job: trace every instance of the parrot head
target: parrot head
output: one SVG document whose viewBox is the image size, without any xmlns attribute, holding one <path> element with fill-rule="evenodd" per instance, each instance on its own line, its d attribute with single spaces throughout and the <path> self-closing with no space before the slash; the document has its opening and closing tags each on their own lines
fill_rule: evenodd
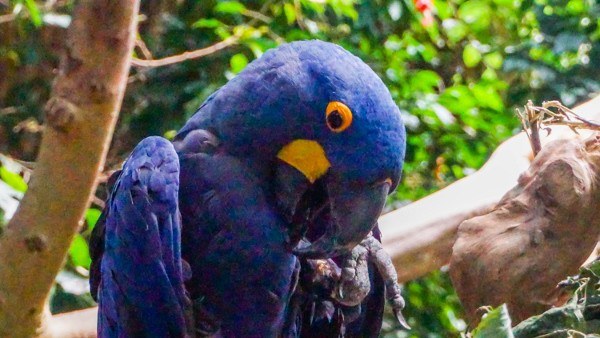
<svg viewBox="0 0 600 338">
<path fill-rule="evenodd" d="M 310 258 L 333 257 L 353 248 L 373 229 L 383 208 L 387 195 L 394 190 L 400 179 L 405 149 L 405 129 L 398 109 L 383 82 L 365 63 L 337 45 L 320 41 L 303 41 L 283 45 L 267 52 L 210 97 L 179 133 L 180 137 L 195 129 L 207 129 L 219 138 L 221 147 L 228 153 L 243 159 L 255 171 L 270 177 L 269 191 L 276 203 L 278 209 L 299 236 L 308 238 L 310 244 L 298 246 L 294 252 Z"/>
</svg>

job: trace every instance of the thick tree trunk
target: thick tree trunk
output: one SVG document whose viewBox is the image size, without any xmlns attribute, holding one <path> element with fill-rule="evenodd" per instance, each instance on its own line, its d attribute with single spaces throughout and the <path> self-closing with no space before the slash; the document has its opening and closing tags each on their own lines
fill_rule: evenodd
<svg viewBox="0 0 600 338">
<path fill-rule="evenodd" d="M 82 0 L 75 11 L 73 21 L 69 29 L 66 49 L 46 112 L 47 123 L 35 169 L 27 192 L 16 213 L 0 238 L 0 337 L 28 337 L 45 334 L 43 323 L 45 302 L 55 277 L 61 266 L 73 235 L 79 228 L 90 198 L 96 186 L 96 178 L 102 167 L 112 134 L 125 89 L 136 28 L 139 0 L 122 1 L 112 0 Z"/>
</svg>

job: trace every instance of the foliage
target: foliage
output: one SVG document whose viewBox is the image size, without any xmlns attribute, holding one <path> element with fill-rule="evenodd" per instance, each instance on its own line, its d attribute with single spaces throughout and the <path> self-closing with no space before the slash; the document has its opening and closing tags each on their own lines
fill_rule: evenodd
<svg viewBox="0 0 600 338">
<path fill-rule="evenodd" d="M 139 36 L 155 59 L 207 46 L 232 36 L 240 40 L 237 45 L 202 58 L 159 68 L 136 68 L 132 74 L 108 161 L 109 167 L 117 167 L 139 139 L 152 134 L 171 135 L 193 114 L 204 99 L 266 50 L 286 41 L 315 38 L 338 43 L 363 59 L 382 77 L 403 113 L 409 135 L 403 182 L 390 200 L 394 207 L 422 197 L 478 169 L 497 145 L 517 130 L 518 122 L 511 110 L 529 99 L 538 102 L 557 98 L 570 106 L 600 89 L 600 4 L 591 0 L 433 0 L 434 20 L 427 26 L 411 0 L 300 0 L 240 1 L 149 0 L 143 2 Z M 38 147 L 43 107 L 49 92 L 73 6 L 73 0 L 56 1 L 13 0 L 7 5 L 0 0 L 0 16 L 13 18 L 0 25 L 0 152 L 24 160 L 33 160 Z M 409 333 L 396 331 L 389 325 L 385 336 L 438 337 L 457 336 L 464 328 L 460 307 L 444 272 L 435 272 L 425 278 L 406 284 L 407 318 L 414 329 Z M 84 229 L 71 248 L 66 271 L 84 276 L 90 258 L 85 254 L 89 229 Z M 21 192 L 24 187 L 16 176 L 0 168 L 1 179 Z M 92 227 L 99 212 L 91 210 L 85 220 Z M 135 57 L 144 58 L 143 48 L 137 48 Z M 71 289 L 57 286 L 57 294 Z M 57 304 L 53 311 L 69 308 Z"/>
<path fill-rule="evenodd" d="M 463 314 L 457 296 L 452 287 L 448 274 L 444 271 L 434 271 L 424 278 L 417 279 L 406 284 L 404 294 L 407 306 L 403 312 L 411 327 L 410 331 L 401 330 L 390 311 L 386 311 L 386 318 L 383 328 L 382 336 L 387 338 L 400 337 L 421 338 L 419 337 L 441 338 L 455 336 L 466 329 L 466 323 L 461 318 Z"/>
<path fill-rule="evenodd" d="M 491 310 L 484 316 L 479 325 L 475 328 L 471 334 L 472 338 L 514 338 L 513 332 L 511 330 L 511 322 L 506 305 L 504 304 Z"/>
<path fill-rule="evenodd" d="M 505 304 L 492 310 L 486 314 L 477 328 L 471 332 L 471 338 L 500 337 L 532 338 L 537 337 L 600 337 L 596 333 L 600 332 L 600 260 L 596 260 L 579 269 L 579 274 L 568 278 L 559 284 L 563 292 L 573 291 L 571 298 L 562 306 L 553 308 L 541 314 L 523 321 L 511 329 L 509 314 Z"/>
<path fill-rule="evenodd" d="M 577 276 L 569 278 L 560 284 L 565 288 L 569 287 L 575 289 L 574 294 L 566 304 L 560 307 L 553 308 L 537 316 L 532 317 L 518 324 L 513 330 L 516 338 L 524 338 L 541 336 L 554 337 L 570 336 L 577 337 L 600 337 L 597 335 L 584 335 L 591 333 L 600 333 L 600 261 L 596 260 L 588 265 L 581 268 Z"/>
</svg>

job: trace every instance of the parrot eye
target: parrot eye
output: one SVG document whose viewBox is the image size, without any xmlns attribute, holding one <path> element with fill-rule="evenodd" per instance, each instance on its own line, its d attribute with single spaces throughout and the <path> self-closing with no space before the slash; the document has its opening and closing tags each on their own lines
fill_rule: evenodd
<svg viewBox="0 0 600 338">
<path fill-rule="evenodd" d="M 352 113 L 349 107 L 342 103 L 338 101 L 333 101 L 328 104 L 326 111 L 326 121 L 328 128 L 332 131 L 337 133 L 341 132 L 345 130 L 351 125 L 352 121 Z"/>
</svg>

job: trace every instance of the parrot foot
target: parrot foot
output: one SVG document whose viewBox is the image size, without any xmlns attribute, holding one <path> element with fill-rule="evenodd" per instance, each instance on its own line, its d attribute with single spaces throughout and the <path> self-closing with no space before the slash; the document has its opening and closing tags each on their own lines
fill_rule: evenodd
<svg viewBox="0 0 600 338">
<path fill-rule="evenodd" d="M 394 315 L 402 327 L 406 329 L 411 329 L 401 312 L 406 304 L 401 294 L 402 289 L 397 281 L 397 273 L 392 263 L 391 257 L 383 249 L 382 244 L 371 234 L 347 254 L 334 259 L 302 259 L 300 271 L 298 297 L 302 296 L 301 306 L 308 306 L 306 312 L 307 324 L 312 326 L 314 321 L 325 319 L 339 324 L 337 329 L 342 336 L 347 324 L 351 323 L 359 317 L 362 312 L 361 305 L 372 289 L 369 268 L 373 274 L 373 266 L 382 278 L 385 286 L 385 299 L 391 305 Z M 333 301 L 335 312 L 323 311 L 329 307 L 322 305 L 330 300 Z"/>
<path fill-rule="evenodd" d="M 405 306 L 405 302 L 401 294 L 402 289 L 397 281 L 398 277 L 390 256 L 383 248 L 382 244 L 371 234 L 370 234 L 346 256 L 342 257 L 341 267 L 342 271 L 339 281 L 334 293 L 333 298 L 343 305 L 352 307 L 360 304 L 370 291 L 370 283 L 368 267 L 369 262 L 373 263 L 384 280 L 385 286 L 386 299 L 393 309 L 394 314 L 400 325 L 406 329 L 411 329 L 401 312 Z"/>
<path fill-rule="evenodd" d="M 401 294 L 402 289 L 398 282 L 398 276 L 390 256 L 383 248 L 382 243 L 370 234 L 370 235 L 361 242 L 360 246 L 364 246 L 369 253 L 369 259 L 377 268 L 382 277 L 383 277 L 386 288 L 386 299 L 391 306 L 395 316 L 401 326 L 406 329 L 410 329 L 410 327 L 406 321 L 401 311 L 405 306 L 405 301 Z"/>
<path fill-rule="evenodd" d="M 341 271 L 341 275 L 332 297 L 340 303 L 346 306 L 352 307 L 360 304 L 369 292 L 371 287 L 370 282 L 368 266 L 368 259 L 369 253 L 366 247 L 358 244 L 349 254 L 341 257 L 342 260 L 340 265 Z"/>
</svg>

